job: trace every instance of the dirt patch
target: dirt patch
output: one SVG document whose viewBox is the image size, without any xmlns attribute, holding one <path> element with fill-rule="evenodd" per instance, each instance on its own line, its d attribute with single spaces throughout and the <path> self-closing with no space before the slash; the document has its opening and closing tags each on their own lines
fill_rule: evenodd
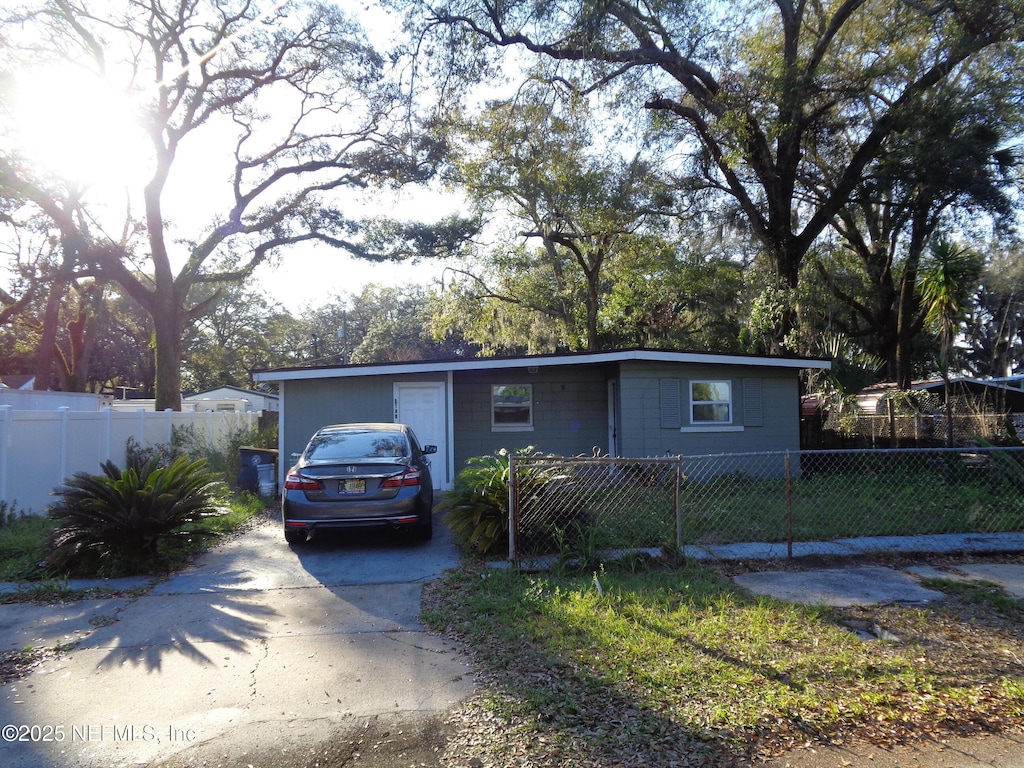
<svg viewBox="0 0 1024 768">
<path fill-rule="evenodd" d="M 0 652 L 0 687 L 26 676 L 34 669 L 49 660 L 57 658 L 71 650 L 71 646 L 58 646 L 53 648 L 28 648 L 18 651 L 8 651 Z"/>
<path fill-rule="evenodd" d="M 303 768 L 401 768 L 408 765 L 417 768 L 436 768 L 451 764 L 442 761 L 444 750 L 453 729 L 452 724 L 439 717 L 397 719 L 378 717 L 348 728 L 339 727 L 324 735 L 314 743 L 290 744 L 286 746 L 237 756 L 227 756 L 214 744 L 198 747 L 187 754 L 153 764 L 154 768 Z M 472 765 L 465 761 L 459 765 Z"/>
</svg>

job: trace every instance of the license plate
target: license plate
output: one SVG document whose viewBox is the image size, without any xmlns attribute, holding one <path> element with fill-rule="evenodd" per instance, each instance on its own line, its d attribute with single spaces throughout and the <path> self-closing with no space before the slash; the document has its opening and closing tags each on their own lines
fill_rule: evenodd
<svg viewBox="0 0 1024 768">
<path fill-rule="evenodd" d="M 365 493 L 365 479 L 354 479 L 352 480 L 343 480 L 339 482 L 339 494 L 361 494 Z"/>
</svg>

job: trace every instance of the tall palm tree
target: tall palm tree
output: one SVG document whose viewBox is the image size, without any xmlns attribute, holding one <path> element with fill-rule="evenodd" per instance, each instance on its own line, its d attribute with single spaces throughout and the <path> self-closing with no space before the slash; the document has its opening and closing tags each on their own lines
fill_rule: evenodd
<svg viewBox="0 0 1024 768">
<path fill-rule="evenodd" d="M 942 237 L 931 245 L 928 261 L 923 265 L 920 279 L 919 294 L 927 325 L 936 329 L 940 343 L 939 366 L 945 385 L 946 419 L 946 446 L 951 448 L 953 441 L 952 408 L 950 386 L 950 370 L 953 364 L 956 337 L 965 318 L 967 301 L 981 275 L 982 259 L 979 255 Z"/>
</svg>

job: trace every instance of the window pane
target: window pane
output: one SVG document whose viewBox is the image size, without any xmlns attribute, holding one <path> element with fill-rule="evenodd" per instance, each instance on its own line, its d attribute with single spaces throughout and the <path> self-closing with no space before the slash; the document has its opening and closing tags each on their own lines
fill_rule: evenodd
<svg viewBox="0 0 1024 768">
<path fill-rule="evenodd" d="M 315 437 L 310 443 L 306 451 L 306 459 L 313 461 L 338 461 L 377 457 L 404 457 L 408 455 L 408 445 L 402 433 L 385 433 L 377 431 L 357 432 L 328 432 Z"/>
<path fill-rule="evenodd" d="M 731 383 L 727 381 L 696 381 L 691 383 L 691 422 L 696 423 L 731 423 Z"/>
<path fill-rule="evenodd" d="M 528 426 L 532 424 L 532 385 L 497 385 L 492 387 L 492 419 L 494 425 L 509 425 Z"/>
<path fill-rule="evenodd" d="M 730 422 L 729 406 L 725 404 L 695 404 L 693 407 L 693 420 L 696 422 Z"/>
<path fill-rule="evenodd" d="M 730 400 L 729 386 L 728 382 L 693 382 L 693 402 L 726 402 Z"/>
</svg>

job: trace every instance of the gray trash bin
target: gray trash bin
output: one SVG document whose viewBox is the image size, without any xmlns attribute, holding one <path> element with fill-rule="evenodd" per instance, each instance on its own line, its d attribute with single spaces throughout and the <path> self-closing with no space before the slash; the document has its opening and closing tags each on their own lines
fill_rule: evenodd
<svg viewBox="0 0 1024 768">
<path fill-rule="evenodd" d="M 278 454 L 278 450 L 249 447 L 241 447 L 239 451 L 240 457 L 240 470 L 237 482 L 240 489 L 258 493 L 265 497 L 275 496 L 277 492 L 277 476 L 276 467 Z"/>
</svg>

